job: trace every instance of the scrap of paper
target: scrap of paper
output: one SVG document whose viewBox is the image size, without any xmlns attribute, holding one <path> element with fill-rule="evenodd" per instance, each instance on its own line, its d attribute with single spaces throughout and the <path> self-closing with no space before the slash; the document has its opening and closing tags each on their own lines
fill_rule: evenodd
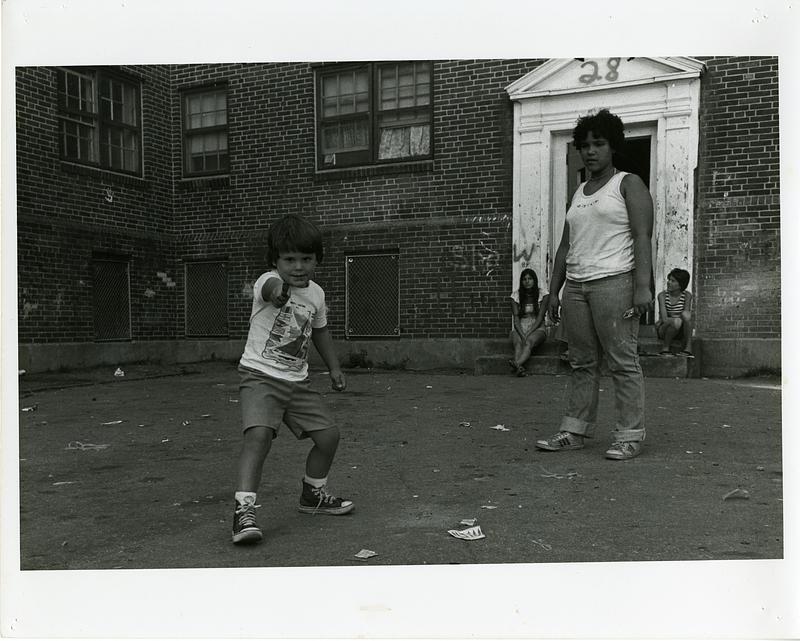
<svg viewBox="0 0 800 641">
<path fill-rule="evenodd" d="M 504 424 L 497 424 L 499 425 L 492 426 L 488 429 L 491 429 L 499 431 L 510 431 L 510 429 L 505 427 Z"/>
<path fill-rule="evenodd" d="M 736 499 L 749 499 L 750 496 L 748 491 L 741 488 L 736 488 L 723 496 L 723 500 Z"/>
<path fill-rule="evenodd" d="M 354 555 L 356 558 L 363 559 L 367 559 L 378 555 L 374 550 L 363 549 Z"/>
<path fill-rule="evenodd" d="M 470 526 L 470 527 L 475 525 L 477 521 L 478 520 L 474 518 L 471 518 L 467 519 L 463 519 L 460 521 L 460 525 Z"/>
<path fill-rule="evenodd" d="M 449 530 L 448 533 L 453 537 L 465 540 L 476 540 L 485 538 L 480 526 L 473 527 L 462 530 Z"/>
</svg>

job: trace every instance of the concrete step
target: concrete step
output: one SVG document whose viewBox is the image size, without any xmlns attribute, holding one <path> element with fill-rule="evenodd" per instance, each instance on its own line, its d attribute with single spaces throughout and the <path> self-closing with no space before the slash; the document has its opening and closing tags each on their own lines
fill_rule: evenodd
<svg viewBox="0 0 800 641">
<path fill-rule="evenodd" d="M 638 355 L 645 377 L 654 378 L 686 378 L 698 376 L 698 371 L 697 359 L 691 359 L 681 356 L 662 356 L 658 354 L 658 344 L 653 352 L 643 352 Z M 564 361 L 556 354 L 543 354 L 537 353 L 528 360 L 526 367 L 528 373 L 543 375 L 569 374 L 571 369 L 568 363 Z M 512 354 L 493 354 L 475 358 L 474 375 L 499 374 L 512 374 L 508 361 Z M 604 363 L 601 367 L 602 374 L 607 376 L 607 369 Z"/>
</svg>

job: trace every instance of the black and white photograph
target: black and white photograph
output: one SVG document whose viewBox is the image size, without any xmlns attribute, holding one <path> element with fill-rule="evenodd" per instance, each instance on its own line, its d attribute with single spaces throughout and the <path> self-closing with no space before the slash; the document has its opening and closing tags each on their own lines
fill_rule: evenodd
<svg viewBox="0 0 800 641">
<path fill-rule="evenodd" d="M 786 2 L 603 6 L 592 2 L 544 9 L 522 4 L 311 2 L 297 7 L 201 2 L 7 2 L 3 3 L 2 184 L 2 635 L 10 637 L 323 638 L 792 638 L 800 634 L 795 393 L 794 295 L 797 193 L 798 7 Z"/>
</svg>

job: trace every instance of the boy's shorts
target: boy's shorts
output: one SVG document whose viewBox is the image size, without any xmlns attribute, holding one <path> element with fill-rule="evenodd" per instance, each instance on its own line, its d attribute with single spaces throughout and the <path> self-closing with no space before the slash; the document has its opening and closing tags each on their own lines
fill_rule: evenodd
<svg viewBox="0 0 800 641">
<path fill-rule="evenodd" d="M 320 393 L 311 389 L 309 378 L 299 382 L 285 381 L 239 366 L 240 380 L 239 388 L 243 431 L 256 426 L 263 426 L 271 428 L 277 437 L 280 424 L 285 423 L 298 439 L 307 438 L 310 432 L 326 429 L 337 426 Z"/>
</svg>

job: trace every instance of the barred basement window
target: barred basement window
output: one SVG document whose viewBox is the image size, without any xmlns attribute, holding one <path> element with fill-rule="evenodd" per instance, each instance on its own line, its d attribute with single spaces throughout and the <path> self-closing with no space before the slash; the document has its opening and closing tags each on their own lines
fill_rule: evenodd
<svg viewBox="0 0 800 641">
<path fill-rule="evenodd" d="M 220 261 L 198 261 L 185 263 L 185 333 L 187 337 L 201 338 L 228 337 L 228 290 L 226 264 Z"/>
<path fill-rule="evenodd" d="M 183 163 L 185 176 L 202 176 L 228 173 L 229 169 L 227 93 L 227 87 L 215 87 L 188 92 L 183 95 Z"/>
<path fill-rule="evenodd" d="M 321 67 L 317 72 L 317 138 L 318 168 L 325 169 L 426 159 L 432 158 L 433 85 L 432 78 L 432 63 L 424 61 L 392 62 L 348 64 Z"/>
<path fill-rule="evenodd" d="M 93 284 L 93 305 L 94 337 L 96 341 L 129 340 L 131 336 L 130 289 L 129 261 L 125 260 L 105 259 L 96 258 L 92 260 Z"/>
<path fill-rule="evenodd" d="M 141 153 L 140 83 L 118 72 L 81 67 L 57 69 L 58 91 L 59 138 L 61 158 L 66 161 L 139 176 L 142 176 Z"/>
<path fill-rule="evenodd" d="M 389 337 L 398 337 L 400 333 L 399 308 L 399 257 L 397 253 L 378 253 L 362 255 L 350 255 L 346 257 L 346 338 Z"/>
</svg>

